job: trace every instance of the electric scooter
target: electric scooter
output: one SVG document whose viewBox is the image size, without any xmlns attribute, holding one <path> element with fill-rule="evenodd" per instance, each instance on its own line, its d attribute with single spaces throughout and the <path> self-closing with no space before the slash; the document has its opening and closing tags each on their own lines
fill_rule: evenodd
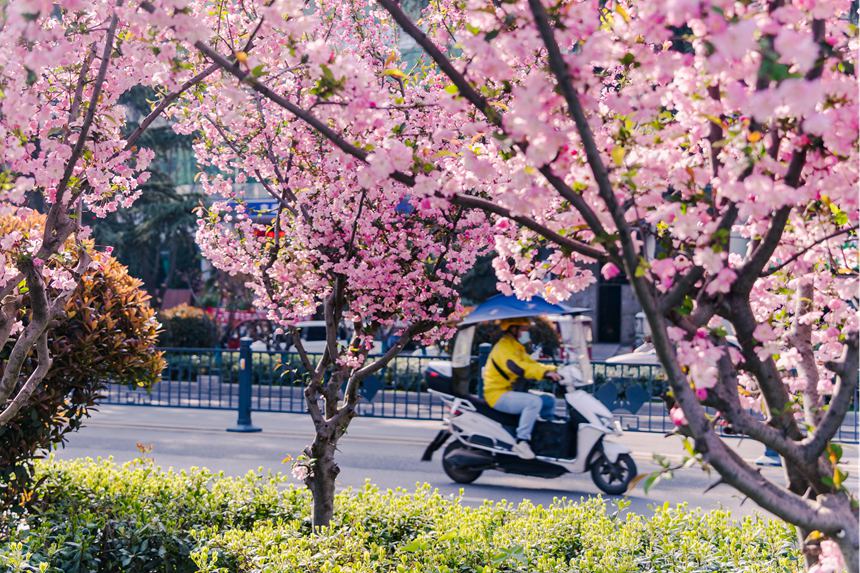
<svg viewBox="0 0 860 573">
<path fill-rule="evenodd" d="M 430 384 L 430 391 L 441 398 L 448 412 L 443 421 L 443 428 L 423 453 L 422 461 L 431 461 L 434 452 L 443 446 L 451 437 L 455 439 L 445 447 L 442 456 L 443 471 L 455 482 L 465 484 L 474 482 L 487 470 L 496 470 L 508 473 L 547 478 L 553 478 L 568 473 L 583 473 L 589 470 L 596 486 L 605 493 L 615 495 L 623 494 L 638 471 L 628 447 L 605 439 L 606 436 L 622 436 L 621 425 L 603 404 L 581 388 L 590 384 L 576 364 L 570 364 L 559 369 L 560 385 L 564 387 L 567 419 L 536 422 L 530 442 L 537 458 L 525 461 L 512 453 L 519 416 L 502 413 L 492 408 L 483 399 L 472 395 L 460 396 L 453 394 L 449 380 Z"/>
</svg>

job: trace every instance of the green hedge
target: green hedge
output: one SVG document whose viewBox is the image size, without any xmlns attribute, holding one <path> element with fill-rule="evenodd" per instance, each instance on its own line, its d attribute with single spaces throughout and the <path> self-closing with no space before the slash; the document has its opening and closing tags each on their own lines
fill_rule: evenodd
<svg viewBox="0 0 860 573">
<path fill-rule="evenodd" d="M 145 461 L 118 466 L 110 462 L 48 462 L 39 465 L 39 477 L 43 479 L 29 515 L 23 518 L 7 517 L 0 532 L 0 571 L 66 573 L 97 571 L 126 572 L 276 572 L 341 573 L 390 572 L 488 573 L 495 572 L 792 572 L 801 570 L 801 555 L 793 546 L 793 533 L 784 524 L 755 517 L 734 521 L 726 511 L 705 512 L 661 506 L 649 518 L 607 506 L 598 497 L 577 503 L 560 500 L 548 507 L 489 502 L 472 508 L 421 485 L 415 492 L 381 491 L 372 486 L 338 495 L 334 525 L 323 534 L 310 535 L 308 492 L 287 486 L 284 476 L 250 474 L 242 478 L 229 478 L 198 469 L 187 472 L 164 471 Z"/>
</svg>

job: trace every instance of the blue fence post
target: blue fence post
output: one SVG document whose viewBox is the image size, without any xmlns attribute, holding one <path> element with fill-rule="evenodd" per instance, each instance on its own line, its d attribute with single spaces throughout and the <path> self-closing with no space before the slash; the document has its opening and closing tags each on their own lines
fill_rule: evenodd
<svg viewBox="0 0 860 573">
<path fill-rule="evenodd" d="M 477 395 L 483 398 L 483 378 L 482 374 L 488 360 L 492 347 L 491 343 L 480 343 L 478 351 L 479 367 L 478 376 Z"/>
<path fill-rule="evenodd" d="M 248 337 L 243 337 L 240 342 L 239 365 L 239 373 L 238 377 L 239 381 L 238 416 L 236 425 L 227 429 L 227 431 L 234 432 L 261 432 L 261 428 L 253 426 L 251 419 L 251 403 L 252 381 L 253 366 L 252 359 L 251 345 L 252 339 Z"/>
</svg>

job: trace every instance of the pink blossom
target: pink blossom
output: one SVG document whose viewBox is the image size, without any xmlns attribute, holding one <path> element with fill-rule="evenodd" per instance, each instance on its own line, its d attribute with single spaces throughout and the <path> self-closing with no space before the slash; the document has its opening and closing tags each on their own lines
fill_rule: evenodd
<svg viewBox="0 0 860 573">
<path fill-rule="evenodd" d="M 739 60 L 749 51 L 755 47 L 754 34 L 756 30 L 756 22 L 750 19 L 746 19 L 734 24 L 727 26 L 725 31 L 712 37 L 711 41 L 720 55 L 730 60 Z"/>
<path fill-rule="evenodd" d="M 651 262 L 651 273 L 656 276 L 660 282 L 660 286 L 665 290 L 672 286 L 676 272 L 675 264 L 672 259 L 659 259 Z"/>
<path fill-rule="evenodd" d="M 310 470 L 306 464 L 297 463 L 292 466 L 291 474 L 294 478 L 299 481 L 305 481 L 310 475 Z"/>
<path fill-rule="evenodd" d="M 736 272 L 729 268 L 724 268 L 711 280 L 706 289 L 707 293 L 712 295 L 716 293 L 728 293 L 737 276 Z"/>
<path fill-rule="evenodd" d="M 845 562 L 838 544 L 831 540 L 825 539 L 820 544 L 821 552 L 819 556 L 819 561 L 808 571 L 811 573 L 842 573 L 845 569 Z"/>
<path fill-rule="evenodd" d="M 682 409 L 678 406 L 673 406 L 670 410 L 670 418 L 673 424 L 677 427 L 685 426 L 688 425 L 688 421 Z"/>
<path fill-rule="evenodd" d="M 694 262 L 698 265 L 702 266 L 708 273 L 718 273 L 722 268 L 724 264 L 722 253 L 718 253 L 710 248 L 704 248 L 697 251 L 694 256 Z"/>
<path fill-rule="evenodd" d="M 757 325 L 753 333 L 755 339 L 760 342 L 768 342 L 773 340 L 776 338 L 777 334 L 776 330 L 767 322 L 764 322 Z"/>
<path fill-rule="evenodd" d="M 789 27 L 782 27 L 775 39 L 774 44 L 775 49 L 780 55 L 780 61 L 796 65 L 798 73 L 806 73 L 814 64 L 818 56 L 819 49 L 809 31 L 800 32 L 796 31 Z"/>
<path fill-rule="evenodd" d="M 610 280 L 618 276 L 621 272 L 619 268 L 615 264 L 611 263 L 605 263 L 601 269 L 601 273 L 605 280 Z"/>
</svg>

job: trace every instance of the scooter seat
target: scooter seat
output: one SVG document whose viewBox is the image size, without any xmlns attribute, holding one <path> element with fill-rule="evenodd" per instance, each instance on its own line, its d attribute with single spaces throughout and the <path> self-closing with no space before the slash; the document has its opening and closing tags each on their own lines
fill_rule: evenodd
<svg viewBox="0 0 860 573">
<path fill-rule="evenodd" d="M 519 416 L 514 414 L 509 414 L 501 412 L 493 408 L 483 399 L 475 395 L 469 395 L 468 398 L 470 402 L 474 405 L 477 412 L 493 420 L 498 422 L 504 426 L 511 426 L 516 427 L 519 423 Z"/>
</svg>

